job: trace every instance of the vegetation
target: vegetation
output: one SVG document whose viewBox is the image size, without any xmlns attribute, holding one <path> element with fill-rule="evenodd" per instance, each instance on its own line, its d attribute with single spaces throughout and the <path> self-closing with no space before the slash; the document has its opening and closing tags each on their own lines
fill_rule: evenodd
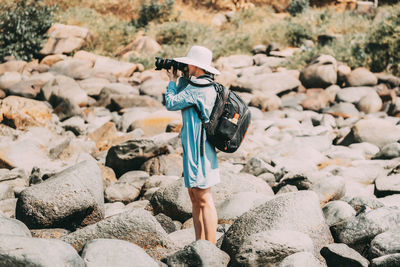
<svg viewBox="0 0 400 267">
<path fill-rule="evenodd" d="M 394 6 L 380 7 L 375 13 L 363 15 L 353 11 L 338 12 L 332 7 L 314 8 L 315 1 L 307 0 L 289 0 L 285 1 L 265 0 L 250 1 L 255 7 L 248 7 L 226 15 L 227 21 L 220 26 L 215 26 L 212 22 L 217 9 L 227 10 L 233 8 L 232 4 L 241 1 L 223 0 L 219 1 L 209 0 L 196 1 L 186 0 L 42 0 L 18 0 L 19 7 L 25 3 L 36 3 L 35 12 L 25 17 L 22 13 L 14 12 L 6 0 L 0 0 L 2 11 L 0 18 L 1 28 L 0 45 L 0 58 L 11 52 L 19 58 L 27 60 L 36 56 L 45 31 L 51 24 L 53 17 L 55 22 L 76 25 L 88 28 L 93 37 L 85 49 L 91 52 L 107 56 L 114 56 L 116 52 L 143 34 L 151 37 L 161 44 L 163 50 L 155 54 L 137 54 L 129 60 L 144 64 L 148 69 L 154 65 L 154 56 L 171 57 L 184 55 L 192 44 L 204 45 L 212 49 L 215 58 L 236 54 L 251 54 L 251 50 L 254 45 L 275 43 L 282 48 L 293 46 L 301 49 L 285 63 L 285 67 L 299 69 L 321 53 L 329 54 L 353 67 L 364 66 L 376 71 L 388 70 L 398 74 L 400 62 L 400 3 Z M 24 34 L 11 27 L 17 19 L 24 25 Z M 320 35 L 330 36 L 332 40 L 328 42 L 319 42 Z M 281 8 L 285 8 L 289 13 L 275 13 Z M 54 6 L 58 6 L 55 16 L 51 16 Z M 15 34 L 3 34 L 11 31 Z M 29 23 L 25 22 L 29 16 Z"/>
<path fill-rule="evenodd" d="M 13 4 L 1 3 L 0 8 L 0 61 L 3 61 L 5 56 L 14 56 L 15 58 L 28 61 L 38 57 L 43 42 L 46 37 L 45 35 L 46 31 L 50 28 L 53 23 L 53 8 L 43 5 L 41 1 L 18 0 Z"/>
</svg>

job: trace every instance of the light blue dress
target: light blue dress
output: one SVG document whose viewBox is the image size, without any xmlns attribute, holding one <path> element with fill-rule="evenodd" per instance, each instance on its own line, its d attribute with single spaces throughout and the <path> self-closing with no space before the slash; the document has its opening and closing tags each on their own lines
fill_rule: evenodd
<svg viewBox="0 0 400 267">
<path fill-rule="evenodd" d="M 199 188 L 203 189 L 208 188 L 220 182 L 220 178 L 217 157 L 215 149 L 206 139 L 205 129 L 201 136 L 202 122 L 193 106 L 196 105 L 201 113 L 204 120 L 208 122 L 216 97 L 216 92 L 213 86 L 201 87 L 196 87 L 192 85 L 184 78 L 179 78 L 178 86 L 175 82 L 170 81 L 165 97 L 167 110 L 181 110 L 183 126 L 181 132 L 181 138 L 183 150 L 183 165 L 185 186 L 188 188 Z M 209 83 L 207 80 L 203 79 L 192 80 L 197 83 Z M 200 152 L 200 142 L 203 142 L 203 157 Z"/>
</svg>

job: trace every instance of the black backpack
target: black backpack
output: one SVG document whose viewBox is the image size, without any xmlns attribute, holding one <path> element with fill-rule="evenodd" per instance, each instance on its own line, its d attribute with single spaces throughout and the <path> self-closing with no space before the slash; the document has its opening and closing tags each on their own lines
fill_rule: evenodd
<svg viewBox="0 0 400 267">
<path fill-rule="evenodd" d="M 217 93 L 215 103 L 211 113 L 209 122 L 205 123 L 196 105 L 194 107 L 203 123 L 202 124 L 207 136 L 207 140 L 213 145 L 221 151 L 229 153 L 233 153 L 238 149 L 242 142 L 250 125 L 251 115 L 250 111 L 248 107 L 241 97 L 221 84 L 214 81 L 212 76 L 204 75 L 197 78 L 202 78 L 207 80 L 211 83 L 205 84 L 198 84 L 192 81 L 188 82 L 194 86 L 203 87 L 213 85 Z M 201 143 L 201 153 L 203 153 L 203 143 Z M 201 135 L 205 132 L 202 130 Z"/>
</svg>

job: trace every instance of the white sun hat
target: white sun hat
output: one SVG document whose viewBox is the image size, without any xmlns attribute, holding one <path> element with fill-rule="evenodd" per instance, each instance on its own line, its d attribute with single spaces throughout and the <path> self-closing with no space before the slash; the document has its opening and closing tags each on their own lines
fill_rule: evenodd
<svg viewBox="0 0 400 267">
<path fill-rule="evenodd" d="M 200 68 L 210 73 L 214 74 L 219 75 L 220 73 L 217 69 L 211 66 L 212 62 L 212 53 L 208 48 L 201 46 L 192 46 L 188 53 L 186 57 L 184 57 L 174 58 L 175 61 L 195 66 Z"/>
</svg>

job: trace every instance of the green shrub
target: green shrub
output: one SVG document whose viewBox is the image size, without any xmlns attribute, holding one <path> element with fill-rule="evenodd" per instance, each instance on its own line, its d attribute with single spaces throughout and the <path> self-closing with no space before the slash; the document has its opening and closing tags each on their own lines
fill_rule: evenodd
<svg viewBox="0 0 400 267">
<path fill-rule="evenodd" d="M 139 18 L 133 22 L 135 26 L 139 27 L 143 27 L 147 25 L 152 21 L 157 21 L 155 22 L 161 23 L 169 20 L 173 12 L 173 8 L 176 0 L 162 0 L 161 2 L 157 0 L 150 0 L 150 2 L 147 0 L 143 0 L 141 6 L 139 10 Z"/>
<path fill-rule="evenodd" d="M 288 8 L 288 12 L 289 12 L 291 16 L 295 16 L 303 12 L 309 8 L 309 0 L 292 0 L 289 5 Z"/>
<path fill-rule="evenodd" d="M 365 50 L 369 57 L 368 63 L 372 71 L 376 72 L 385 70 L 388 66 L 392 66 L 394 69 L 398 69 L 398 66 L 400 66 L 400 8 L 397 8 L 393 13 L 375 26 L 370 33 L 368 38 L 365 44 Z"/>
<path fill-rule="evenodd" d="M 305 40 L 309 39 L 313 39 L 313 34 L 310 29 L 300 24 L 293 22 L 289 21 L 286 26 L 286 30 L 285 37 L 286 38 L 289 45 L 296 46 L 300 46 L 303 42 Z"/>
<path fill-rule="evenodd" d="M 28 61 L 38 57 L 43 42 L 46 37 L 46 31 L 50 28 L 53 23 L 53 14 L 54 8 L 44 6 L 41 1 L 18 0 L 12 5 L 8 5 L 4 4 L 0 6 L 0 60 L 3 61 L 5 56 L 13 56 L 19 59 Z"/>
<path fill-rule="evenodd" d="M 205 38 L 212 38 L 211 32 L 211 28 L 201 24 L 192 22 L 184 21 L 179 22 L 167 22 L 156 27 L 156 41 L 161 44 L 172 45 L 185 45 L 190 44 L 197 43 L 201 41 Z"/>
</svg>

